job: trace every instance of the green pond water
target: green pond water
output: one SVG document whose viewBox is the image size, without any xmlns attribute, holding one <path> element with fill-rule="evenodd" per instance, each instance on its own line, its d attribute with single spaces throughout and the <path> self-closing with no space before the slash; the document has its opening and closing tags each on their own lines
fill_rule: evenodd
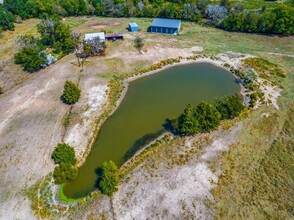
<svg viewBox="0 0 294 220">
<path fill-rule="evenodd" d="M 233 94 L 240 92 L 240 87 L 236 82 L 232 74 L 225 70 L 210 64 L 205 63 L 191 64 L 175 66 L 164 70 L 158 73 L 138 79 L 130 83 L 127 93 L 119 107 L 105 122 L 102 126 L 91 151 L 83 166 L 79 168 L 78 176 L 76 180 L 65 185 L 64 190 L 65 195 L 70 198 L 76 198 L 87 195 L 96 188 L 97 175 L 96 170 L 105 161 L 112 160 L 121 166 L 127 153 L 130 149 L 134 149 L 143 145 L 147 135 L 156 138 L 156 133 L 163 129 L 163 124 L 166 118 L 175 118 L 181 113 L 188 103 L 196 105 L 203 100 L 209 101 L 213 101 L 215 97 L 220 97 Z"/>
</svg>

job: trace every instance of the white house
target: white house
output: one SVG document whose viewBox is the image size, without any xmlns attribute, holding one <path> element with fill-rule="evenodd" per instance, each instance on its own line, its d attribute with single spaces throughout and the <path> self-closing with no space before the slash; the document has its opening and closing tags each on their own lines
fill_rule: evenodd
<svg viewBox="0 0 294 220">
<path fill-rule="evenodd" d="M 94 40 L 92 39 L 99 37 L 100 41 L 100 42 L 104 42 L 105 40 L 105 36 L 104 32 L 99 32 L 97 33 L 93 33 L 85 34 L 85 39 L 86 41 L 90 40 Z"/>
</svg>

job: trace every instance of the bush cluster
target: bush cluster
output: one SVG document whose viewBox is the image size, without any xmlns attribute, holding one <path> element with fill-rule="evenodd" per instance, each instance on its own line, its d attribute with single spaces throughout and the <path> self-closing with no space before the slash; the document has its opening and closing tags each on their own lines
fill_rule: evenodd
<svg viewBox="0 0 294 220">
<path fill-rule="evenodd" d="M 176 119 L 170 120 L 170 125 L 173 131 L 181 135 L 192 135 L 196 133 L 208 132 L 216 128 L 219 124 L 221 120 L 226 119 L 232 119 L 240 114 L 244 107 L 240 98 L 238 95 L 234 95 L 230 96 L 226 96 L 222 99 L 217 99 L 212 105 L 206 102 L 202 102 L 194 108 L 191 104 L 188 104 L 183 113 Z"/>
<path fill-rule="evenodd" d="M 39 50 L 38 47 L 33 47 L 29 46 L 31 47 L 23 47 L 20 51 L 15 54 L 15 63 L 17 64 L 21 64 L 24 70 L 31 73 L 39 70 L 46 64 L 47 58 L 46 60 L 46 55 Z"/>
<path fill-rule="evenodd" d="M 70 105 L 76 103 L 79 99 L 81 95 L 81 91 L 78 87 L 77 85 L 70 81 L 66 81 L 63 92 L 62 99 L 65 103 Z"/>
<path fill-rule="evenodd" d="M 74 150 L 70 145 L 63 143 L 59 143 L 54 149 L 52 154 L 52 158 L 56 164 L 59 164 L 59 166 L 56 166 L 54 170 L 53 176 L 56 184 L 59 184 L 71 181 L 75 179 L 78 173 L 78 170 L 76 166 L 77 159 L 76 158 Z"/>
</svg>

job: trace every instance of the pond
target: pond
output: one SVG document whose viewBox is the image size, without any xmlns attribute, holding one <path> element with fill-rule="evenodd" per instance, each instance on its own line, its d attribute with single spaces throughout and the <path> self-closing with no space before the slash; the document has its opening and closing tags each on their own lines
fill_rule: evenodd
<svg viewBox="0 0 294 220">
<path fill-rule="evenodd" d="M 87 158 L 85 163 L 80 167 L 77 179 L 72 182 L 66 184 L 64 188 L 64 194 L 70 198 L 76 198 L 84 196 L 96 189 L 97 173 L 97 169 L 104 161 L 113 160 L 116 164 L 121 165 L 127 157 L 131 155 L 130 153 L 143 145 L 151 139 L 155 139 L 163 129 L 163 124 L 166 118 L 176 118 L 181 113 L 188 103 L 190 103 L 195 106 L 203 100 L 208 101 L 212 101 L 217 97 L 222 97 L 225 95 L 231 95 L 240 92 L 240 87 L 231 73 L 219 67 L 206 63 L 194 63 L 192 64 L 180 65 L 165 69 L 155 74 L 151 75 L 132 81 L 129 86 L 126 95 L 118 108 L 105 122 L 102 126 L 90 153 Z"/>
</svg>

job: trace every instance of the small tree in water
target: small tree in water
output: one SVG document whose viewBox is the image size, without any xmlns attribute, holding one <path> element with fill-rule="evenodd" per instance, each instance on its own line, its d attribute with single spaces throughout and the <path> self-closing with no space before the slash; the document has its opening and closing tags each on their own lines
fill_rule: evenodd
<svg viewBox="0 0 294 220">
<path fill-rule="evenodd" d="M 137 50 L 138 48 L 138 50 L 140 53 L 143 47 L 144 47 L 144 43 L 142 38 L 140 37 L 136 37 L 134 41 L 134 46 Z"/>
</svg>

